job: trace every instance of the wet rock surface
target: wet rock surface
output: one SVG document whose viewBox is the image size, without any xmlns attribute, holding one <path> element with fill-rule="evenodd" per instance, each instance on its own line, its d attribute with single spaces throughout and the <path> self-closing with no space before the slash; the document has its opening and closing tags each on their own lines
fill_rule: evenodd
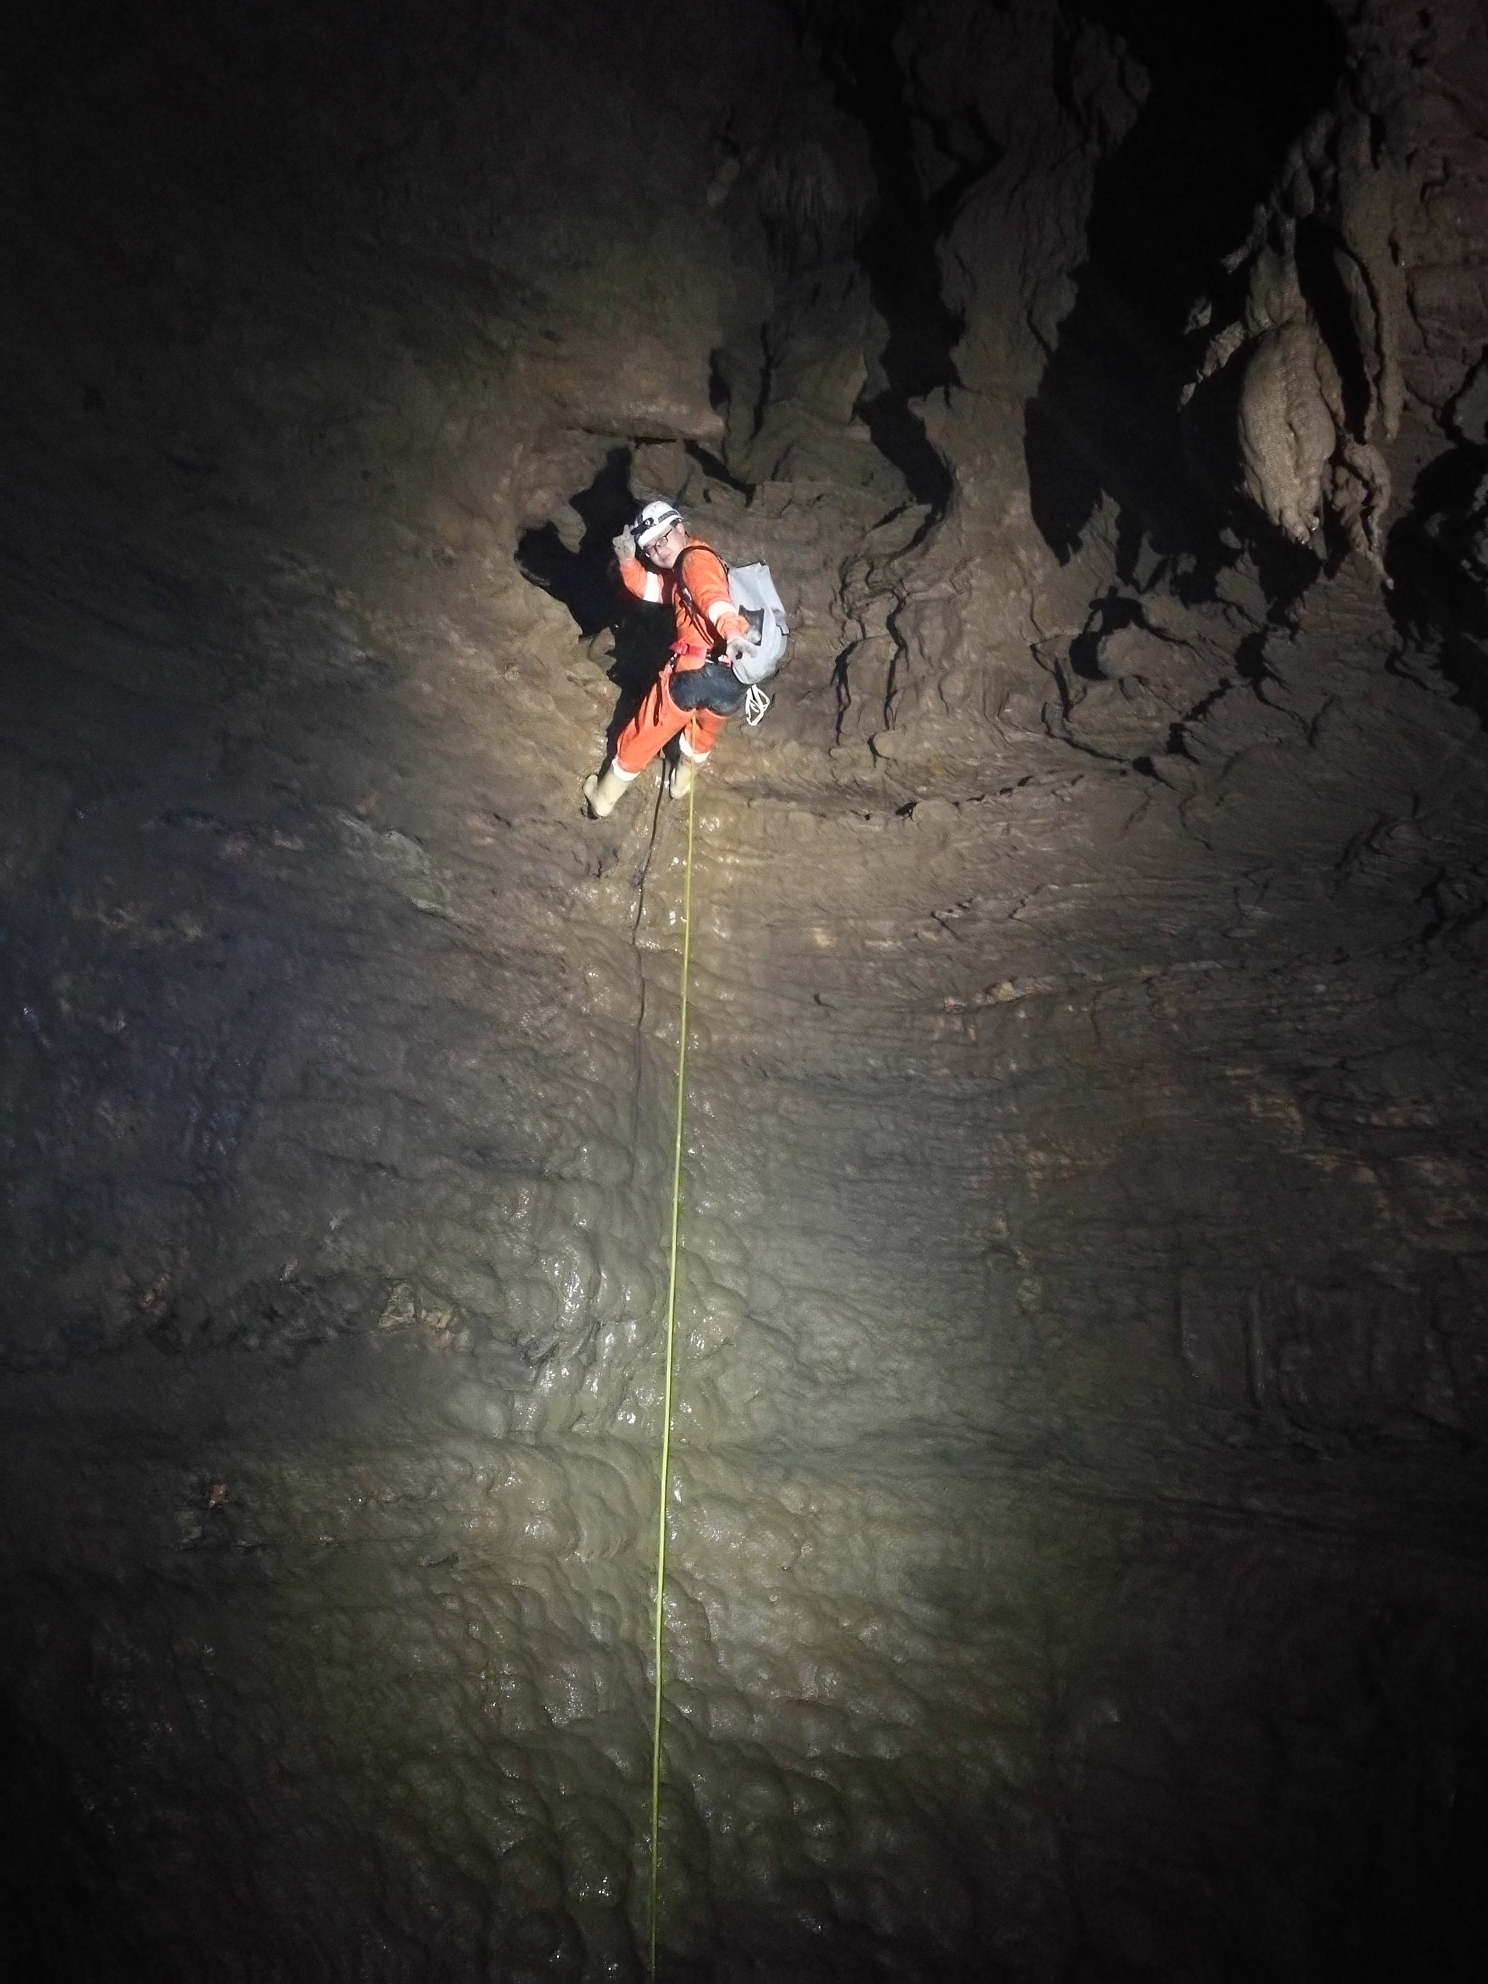
<svg viewBox="0 0 1488 1984">
<path fill-rule="evenodd" d="M 1488 850 L 1481 684 L 1481 193 L 1462 89 L 1482 39 L 1471 9 L 1307 16 L 1291 81 L 1301 110 L 1216 201 L 1140 206 L 1182 166 L 1199 55 L 1143 7 L 713 9 L 670 27 L 666 51 L 597 8 L 436 9 L 422 37 L 319 7 L 113 26 L 82 13 L 16 40 L 4 197 L 7 476 L 0 535 L 6 683 L 0 755 L 5 1902 L 0 1948 L 17 1976 L 529 1979 L 644 1975 L 651 1608 L 686 819 L 649 770 L 605 823 L 582 820 L 578 789 L 665 647 L 650 615 L 616 610 L 607 546 L 641 495 L 667 494 L 726 557 L 769 559 L 795 630 L 766 723 L 729 730 L 697 790 L 663 1808 L 662 1975 L 719 1978 L 1469 1978 L 1481 1968 L 1488 1394 L 1482 941 Z M 1254 297 L 1266 231 L 1307 204 L 1370 274 L 1395 212 L 1405 310 L 1328 417 L 1318 497 L 1375 449 L 1397 506 L 1372 540 L 1338 515 L 1289 544 L 1219 365 L 1180 413 L 1215 329 L 1185 319 L 1206 285 Z M 1178 260 L 1132 341 L 1122 241 Z M 1365 316 L 1319 314 L 1304 254 L 1290 322 L 1321 348 Z M 1147 440 L 1090 415 L 1113 379 L 1147 395 Z"/>
</svg>

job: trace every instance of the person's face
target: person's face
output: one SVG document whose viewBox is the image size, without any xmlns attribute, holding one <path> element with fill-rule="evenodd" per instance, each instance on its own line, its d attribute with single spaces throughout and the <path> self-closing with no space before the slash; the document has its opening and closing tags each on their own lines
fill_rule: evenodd
<svg viewBox="0 0 1488 1984">
<path fill-rule="evenodd" d="M 686 544 L 686 535 L 684 526 L 680 522 L 670 527 L 663 535 L 653 541 L 642 554 L 649 562 L 663 570 L 670 569 L 676 562 Z"/>
</svg>

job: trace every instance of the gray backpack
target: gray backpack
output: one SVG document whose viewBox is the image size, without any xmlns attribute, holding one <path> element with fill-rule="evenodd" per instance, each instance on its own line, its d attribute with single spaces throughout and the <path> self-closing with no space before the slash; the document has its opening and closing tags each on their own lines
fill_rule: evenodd
<svg viewBox="0 0 1488 1984">
<path fill-rule="evenodd" d="M 686 549 L 707 548 L 718 556 L 727 577 L 731 600 L 749 624 L 748 653 L 732 667 L 737 680 L 754 689 L 776 673 L 785 655 L 789 628 L 785 612 L 767 563 L 754 563 L 731 568 L 712 547 L 696 539 Z M 677 568 L 678 582 L 690 603 L 681 561 Z"/>
<path fill-rule="evenodd" d="M 731 599 L 750 625 L 749 648 L 744 658 L 733 663 L 735 677 L 753 688 L 775 674 L 784 658 L 789 630 L 786 615 L 768 565 L 762 562 L 726 568 Z"/>
</svg>

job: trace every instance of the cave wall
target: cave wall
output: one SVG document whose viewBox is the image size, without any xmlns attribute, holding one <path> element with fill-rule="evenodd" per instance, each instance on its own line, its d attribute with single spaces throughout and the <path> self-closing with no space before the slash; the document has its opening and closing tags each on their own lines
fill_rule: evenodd
<svg viewBox="0 0 1488 1984">
<path fill-rule="evenodd" d="M 310 8 L 63 10 L 10 27 L 0 231 L 19 281 L 4 296 L 3 1093 L 7 1838 L 5 1948 L 148 1976 L 344 1964 L 367 1976 L 635 1974 L 643 1884 L 647 1609 L 681 862 L 680 823 L 649 782 L 610 826 L 579 818 L 578 783 L 658 650 L 608 594 L 608 539 L 643 493 L 676 497 L 727 555 L 768 555 L 792 609 L 794 652 L 760 736 L 730 735 L 702 790 L 670 1777 L 668 1947 L 709 1975 L 1331 1975 L 1470 1974 L 1481 1951 L 1481 1440 L 1487 1423 L 1480 983 L 1485 904 L 1480 730 L 1469 687 L 1483 635 L 1475 12 L 1260 8 L 1168 37 L 1159 8 L 952 0 L 623 14 L 559 7 Z M 1398 311 L 1399 433 L 1379 326 L 1275 243 L 1304 202 Z M 1277 437 L 1339 502 L 1304 545 L 1267 494 Z M 1347 503 L 1366 447 L 1390 470 L 1394 506 L 1351 547 Z M 1180 402 L 1230 321 L 1249 339 Z"/>
<path fill-rule="evenodd" d="M 865 643 L 858 668 L 897 733 L 884 747 L 903 756 L 921 731 L 936 750 L 964 716 L 1038 724 L 1044 698 L 1026 657 L 1055 673 L 1067 720 L 1073 643 L 1100 640 L 1120 599 L 1156 589 L 1192 608 L 1247 594 L 1256 630 L 1350 554 L 1400 590 L 1395 617 L 1420 640 L 1433 617 L 1449 626 L 1456 684 L 1472 674 L 1474 608 L 1438 547 L 1473 537 L 1482 424 L 1474 395 L 1485 326 L 1477 279 L 1481 202 L 1473 80 L 1484 59 L 1481 24 L 1469 10 L 1373 9 L 1334 18 L 1322 6 L 1186 29 L 1155 8 L 1116 6 L 1077 21 L 1059 10 L 909 9 L 897 41 L 927 189 L 951 183 L 958 195 L 941 243 L 946 299 L 962 320 L 954 380 L 920 409 L 954 476 L 946 523 L 909 581 L 865 573 L 859 600 L 879 651 Z M 960 644 L 987 657 L 974 671 L 944 661 Z M 1172 712 L 1181 716 L 1221 679 L 1216 672 Z"/>
</svg>

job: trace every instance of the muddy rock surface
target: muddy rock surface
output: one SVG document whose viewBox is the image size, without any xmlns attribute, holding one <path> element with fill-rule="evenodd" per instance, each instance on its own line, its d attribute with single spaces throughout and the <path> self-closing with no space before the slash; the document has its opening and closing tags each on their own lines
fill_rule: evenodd
<svg viewBox="0 0 1488 1984">
<path fill-rule="evenodd" d="M 638 1980 L 646 1975 L 653 1597 L 688 811 L 652 766 L 601 823 L 579 796 L 665 655 L 666 618 L 621 603 L 609 543 L 643 498 L 665 495 L 728 560 L 768 559 L 794 630 L 763 724 L 732 723 L 696 788 L 666 1648 L 659 1975 L 722 1980 L 1466 1980 L 1485 1962 L 1488 1432 L 1488 918 L 1488 301 L 1487 36 L 1474 6 L 1231 6 L 1199 20 L 1142 0 L 889 0 L 655 11 L 448 1 L 406 17 L 339 4 L 108 11 L 79 2 L 3 32 L 0 560 L 0 1567 L 0 1956 L 17 1979 Z"/>
</svg>

